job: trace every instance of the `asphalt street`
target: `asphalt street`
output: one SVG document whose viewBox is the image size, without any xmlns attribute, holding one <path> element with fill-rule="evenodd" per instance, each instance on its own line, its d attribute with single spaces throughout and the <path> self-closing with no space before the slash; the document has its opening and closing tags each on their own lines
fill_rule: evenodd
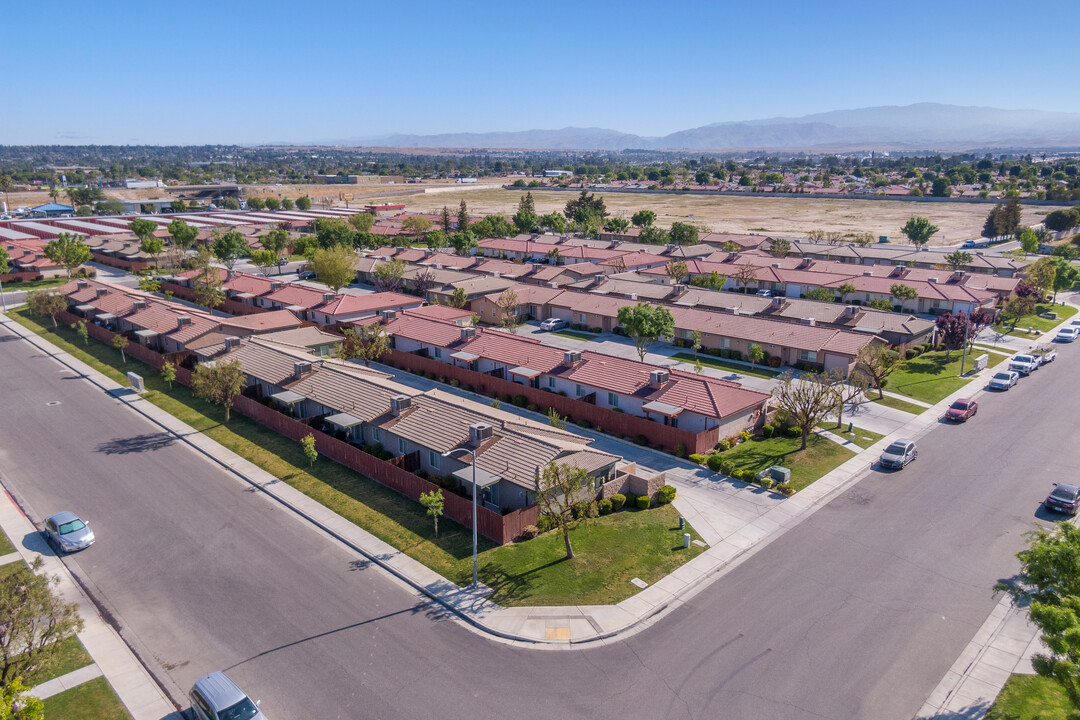
<svg viewBox="0 0 1080 720">
<path fill-rule="evenodd" d="M 649 630 L 602 647 L 564 651 L 525 650 L 492 642 L 446 619 L 383 575 L 199 455 L 21 340 L 0 336 L 0 470 L 36 520 L 58 509 L 70 509 L 90 519 L 99 539 L 93 549 L 66 560 L 176 685 L 185 689 L 204 672 L 223 667 L 256 697 L 271 718 L 504 718 L 912 718 L 986 617 L 996 601 L 989 587 L 1018 569 L 1014 554 L 1042 514 L 1038 506 L 1055 478 L 1072 478 L 1080 456 L 1070 406 L 1080 347 L 1064 346 L 1057 363 L 1038 371 L 1007 393 L 983 396 L 979 415 L 964 426 L 941 426 L 919 441 L 920 458 L 903 472 L 873 473 L 803 523 L 755 554 Z"/>
</svg>

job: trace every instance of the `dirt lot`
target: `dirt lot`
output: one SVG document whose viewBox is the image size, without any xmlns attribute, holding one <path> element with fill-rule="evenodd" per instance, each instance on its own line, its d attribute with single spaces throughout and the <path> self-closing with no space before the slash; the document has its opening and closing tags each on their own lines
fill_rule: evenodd
<svg viewBox="0 0 1080 720">
<path fill-rule="evenodd" d="M 602 193 L 610 213 L 627 217 L 643 207 L 656 211 L 659 225 L 667 225 L 676 220 L 685 221 L 692 215 L 692 222 L 718 232 L 757 232 L 795 236 L 803 235 L 810 230 L 853 232 L 868 232 L 876 236 L 887 235 L 897 241 L 902 238 L 900 227 L 913 215 L 926 216 L 941 229 L 930 244 L 954 244 L 960 241 L 978 237 L 992 205 L 967 203 L 929 203 L 784 197 L 712 197 L 680 194 L 646 195 Z M 512 216 L 524 190 L 474 189 L 456 188 L 439 193 L 407 198 L 405 202 L 409 211 L 436 211 L 447 205 L 453 207 L 464 197 L 471 212 L 485 214 L 497 212 Z M 538 214 L 562 209 L 572 196 L 566 192 L 534 191 L 533 195 Z M 1034 224 L 1055 208 L 1047 206 L 1024 206 L 1023 223 Z"/>
</svg>

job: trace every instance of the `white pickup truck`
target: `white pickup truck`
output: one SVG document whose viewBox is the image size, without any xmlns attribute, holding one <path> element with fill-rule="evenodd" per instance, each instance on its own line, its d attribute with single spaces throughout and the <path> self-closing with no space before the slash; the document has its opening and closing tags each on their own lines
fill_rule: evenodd
<svg viewBox="0 0 1080 720">
<path fill-rule="evenodd" d="M 1018 372 L 1022 375 L 1027 375 L 1040 366 L 1040 359 L 1034 355 L 1028 354 L 1019 354 L 1012 359 L 1009 364 L 1009 369 Z"/>
</svg>

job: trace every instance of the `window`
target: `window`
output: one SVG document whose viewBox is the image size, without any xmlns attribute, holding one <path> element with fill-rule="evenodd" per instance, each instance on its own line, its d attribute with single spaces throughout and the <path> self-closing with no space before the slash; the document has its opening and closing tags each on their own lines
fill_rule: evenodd
<svg viewBox="0 0 1080 720">
<path fill-rule="evenodd" d="M 372 427 L 372 440 L 378 442 L 380 439 L 380 429 L 377 427 Z"/>
<path fill-rule="evenodd" d="M 492 318 L 497 318 L 497 310 L 496 308 L 492 308 L 491 313 Z"/>
<path fill-rule="evenodd" d="M 547 378 L 548 382 L 548 387 L 553 389 L 556 385 L 556 381 L 554 376 L 550 376 Z"/>
<path fill-rule="evenodd" d="M 586 314 L 582 313 L 579 313 L 579 323 L 586 324 L 587 322 L 587 318 Z"/>
<path fill-rule="evenodd" d="M 400 454 L 406 454 L 408 450 L 408 446 L 407 441 L 403 438 L 398 438 L 398 449 Z"/>
<path fill-rule="evenodd" d="M 442 357 L 441 352 L 441 348 L 437 347 L 436 347 L 434 348 L 433 349 L 434 356 L 437 360 L 438 359 Z"/>
<path fill-rule="evenodd" d="M 725 337 L 718 338 L 718 344 L 721 349 L 730 349 L 730 339 Z"/>
<path fill-rule="evenodd" d="M 429 463 L 430 467 L 436 470 L 440 469 L 440 454 L 434 451 L 429 451 Z"/>
<path fill-rule="evenodd" d="M 801 361 L 808 362 L 817 363 L 817 352 L 813 351 L 801 350 L 799 356 Z"/>
<path fill-rule="evenodd" d="M 610 392 L 608 394 L 608 404 L 612 407 L 617 408 L 619 403 L 618 404 L 619 397 L 616 393 Z"/>
<path fill-rule="evenodd" d="M 585 394 L 583 387 L 580 384 L 576 384 L 575 387 L 577 396 L 581 396 Z"/>
</svg>

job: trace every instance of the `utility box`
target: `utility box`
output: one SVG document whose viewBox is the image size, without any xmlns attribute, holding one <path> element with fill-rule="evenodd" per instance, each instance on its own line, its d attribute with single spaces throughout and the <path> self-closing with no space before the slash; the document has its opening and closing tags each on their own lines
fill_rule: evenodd
<svg viewBox="0 0 1080 720">
<path fill-rule="evenodd" d="M 144 382 L 143 378 L 139 375 L 133 372 L 128 372 L 127 377 L 133 390 L 138 393 L 141 393 L 145 391 Z"/>
<path fill-rule="evenodd" d="M 889 241 L 889 236 L 885 235 L 881 235 L 878 239 L 879 244 L 880 243 L 888 243 Z"/>
<path fill-rule="evenodd" d="M 975 371 L 978 372 L 984 370 L 988 365 L 988 359 L 989 359 L 987 354 L 983 354 L 975 358 L 974 362 L 975 364 Z"/>
<path fill-rule="evenodd" d="M 781 483 L 790 483 L 790 478 L 791 470 L 780 466 L 771 466 L 768 470 L 774 482 Z"/>
</svg>

